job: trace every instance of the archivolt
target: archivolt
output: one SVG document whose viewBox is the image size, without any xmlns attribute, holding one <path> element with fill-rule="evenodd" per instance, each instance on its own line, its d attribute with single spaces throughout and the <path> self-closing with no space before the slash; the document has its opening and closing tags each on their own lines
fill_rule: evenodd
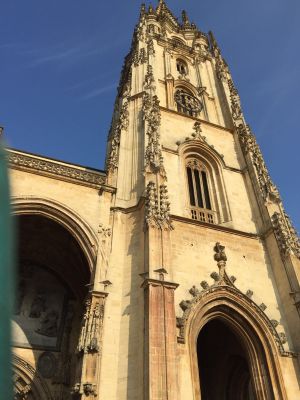
<svg viewBox="0 0 300 400">
<path fill-rule="evenodd" d="M 253 368 L 258 381 L 255 383 L 258 391 L 263 390 L 263 384 L 259 380 L 263 375 L 261 363 L 262 351 L 263 350 L 270 376 L 272 388 L 276 398 L 287 399 L 279 361 L 279 355 L 286 356 L 293 356 L 293 354 L 284 351 L 281 341 L 274 327 L 269 319 L 261 309 L 250 299 L 233 286 L 221 285 L 219 286 L 214 286 L 202 292 L 190 302 L 190 305 L 184 313 L 183 317 L 178 320 L 178 325 L 180 328 L 179 342 L 183 343 L 188 342 L 192 366 L 193 381 L 198 383 L 198 365 L 196 347 L 197 339 L 202 328 L 211 320 L 217 318 L 223 320 L 242 340 L 246 348 Z M 199 384 L 196 384 L 195 391 L 196 399 L 200 392 Z M 261 399 L 266 399 L 269 397 L 261 392 Z"/>
<path fill-rule="evenodd" d="M 62 225 L 77 241 L 85 255 L 88 261 L 89 267 L 92 272 L 96 259 L 98 243 L 97 236 L 91 227 L 77 214 L 73 210 L 58 202 L 51 199 L 27 196 L 25 197 L 13 197 L 12 200 L 13 215 L 40 215 L 48 218 Z"/>
<path fill-rule="evenodd" d="M 15 394 L 18 394 L 20 396 L 29 394 L 33 397 L 29 397 L 38 400 L 52 400 L 52 398 L 49 390 L 43 379 L 40 376 L 33 366 L 15 354 L 12 354 L 12 362 L 14 374 L 14 388 Z"/>
</svg>

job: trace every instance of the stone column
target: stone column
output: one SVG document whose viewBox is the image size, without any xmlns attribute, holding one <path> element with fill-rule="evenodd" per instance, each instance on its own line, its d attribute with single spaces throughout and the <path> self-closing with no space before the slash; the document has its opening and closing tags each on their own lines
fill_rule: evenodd
<svg viewBox="0 0 300 400">
<path fill-rule="evenodd" d="M 160 280 L 152 279 L 146 279 L 142 286 L 145 292 L 145 390 L 145 400 L 176 400 L 178 396 L 177 365 L 177 346 L 176 323 L 174 300 L 174 292 L 179 285 L 164 280 L 164 274 L 165 270 L 161 269 Z"/>
<path fill-rule="evenodd" d="M 82 322 L 81 332 L 77 349 L 78 353 L 77 383 L 75 385 L 73 389 L 73 394 L 75 398 L 82 399 L 98 399 L 98 386 L 100 374 L 102 346 L 103 326 L 105 303 L 108 292 L 91 291 L 86 301 L 86 307 Z"/>
</svg>

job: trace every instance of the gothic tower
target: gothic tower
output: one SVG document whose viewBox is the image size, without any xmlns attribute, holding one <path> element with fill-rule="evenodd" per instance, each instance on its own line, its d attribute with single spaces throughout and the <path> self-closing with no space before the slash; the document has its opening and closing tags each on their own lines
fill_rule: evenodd
<svg viewBox="0 0 300 400">
<path fill-rule="evenodd" d="M 228 67 L 213 34 L 200 32 L 183 10 L 181 21 L 174 17 L 164 0 L 160 0 L 156 8 L 142 5 L 139 20 L 134 32 L 131 48 L 123 67 L 108 140 L 105 172 L 97 171 L 16 151 L 9 151 L 14 211 L 20 221 L 20 257 L 21 270 L 15 320 L 16 328 L 14 343 L 17 398 L 41 399 L 180 400 L 299 399 L 300 303 L 300 246 L 297 234 L 284 210 L 280 196 L 270 177 L 254 135 L 244 119 L 239 96 Z"/>
<path fill-rule="evenodd" d="M 125 314 L 121 319 L 124 329 L 120 339 L 120 349 L 128 363 L 124 370 L 124 389 L 119 386 L 119 398 L 172 399 L 201 399 L 217 399 L 288 398 L 295 399 L 300 395 L 296 381 L 289 386 L 287 376 L 299 376 L 297 357 L 300 345 L 299 261 L 300 251 L 297 235 L 284 209 L 278 192 L 270 177 L 254 135 L 244 119 L 239 96 L 228 67 L 213 34 L 201 33 L 183 10 L 181 23 L 173 15 L 164 1 L 159 1 L 157 8 L 142 6 L 139 22 L 136 27 L 130 52 L 125 60 L 108 143 L 107 164 L 108 182 L 117 188 L 112 211 L 113 231 L 124 237 L 113 238 L 110 279 L 115 284 L 122 265 L 122 308 Z M 121 242 L 126 254 L 120 254 Z M 125 325 L 128 337 L 124 340 Z M 135 381 L 144 382 L 137 387 Z"/>
</svg>

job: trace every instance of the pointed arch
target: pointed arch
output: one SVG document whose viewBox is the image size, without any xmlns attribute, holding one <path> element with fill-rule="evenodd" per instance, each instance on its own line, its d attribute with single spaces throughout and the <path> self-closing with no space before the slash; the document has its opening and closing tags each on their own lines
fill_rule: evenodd
<svg viewBox="0 0 300 400">
<path fill-rule="evenodd" d="M 287 397 L 279 360 L 280 355 L 287 356 L 291 355 L 284 350 L 279 337 L 274 327 L 271 322 L 262 310 L 250 299 L 233 286 L 220 285 L 222 286 L 214 286 L 201 293 L 191 302 L 191 306 L 186 310 L 180 322 L 180 334 L 179 341 L 188 344 L 191 363 L 192 381 L 195 384 L 193 388 L 195 399 L 200 399 L 200 387 L 198 363 L 196 345 L 199 335 L 203 327 L 211 321 L 217 319 L 225 323 L 236 335 L 241 341 L 247 353 L 255 390 L 258 395 L 258 400 L 269 399 L 268 391 L 273 391 L 275 398 L 287 399 Z M 268 388 L 264 378 L 267 370 L 270 380 Z"/>
<path fill-rule="evenodd" d="M 80 246 L 88 261 L 90 272 L 94 269 L 95 262 L 97 254 L 98 242 L 97 236 L 96 234 L 86 221 L 72 210 L 61 203 L 47 198 L 40 198 L 32 196 L 28 196 L 24 197 L 12 197 L 13 215 L 40 215 L 48 218 L 56 222 L 65 228 L 76 240 Z"/>
<path fill-rule="evenodd" d="M 35 400 L 53 400 L 48 387 L 44 380 L 30 363 L 26 361 L 22 358 L 15 354 L 12 354 L 12 361 L 14 377 L 14 388 L 15 398 L 19 399 L 23 398 L 25 399 L 29 394 L 29 398 Z"/>
<path fill-rule="evenodd" d="M 223 158 L 213 147 L 207 144 L 203 138 L 201 139 L 188 140 L 181 144 L 178 150 L 183 167 L 182 169 L 184 177 L 186 174 L 186 164 L 188 160 L 197 160 L 205 165 L 207 172 L 212 201 L 215 214 L 214 223 L 224 223 L 231 220 L 230 208 L 223 175 L 223 169 L 225 165 Z M 186 209 L 189 210 L 189 201 L 186 195 Z M 187 189 L 186 191 L 187 195 L 189 190 L 187 185 Z"/>
</svg>

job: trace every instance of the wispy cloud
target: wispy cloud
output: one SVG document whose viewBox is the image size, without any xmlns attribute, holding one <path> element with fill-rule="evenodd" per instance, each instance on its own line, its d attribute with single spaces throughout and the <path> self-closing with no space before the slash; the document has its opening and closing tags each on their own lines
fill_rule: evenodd
<svg viewBox="0 0 300 400">
<path fill-rule="evenodd" d="M 99 45 L 94 38 L 92 38 L 83 42 L 70 43 L 61 43 L 57 45 L 51 46 L 44 48 L 29 49 L 22 53 L 24 54 L 33 55 L 32 60 L 28 67 L 35 67 L 49 63 L 55 63 L 60 66 L 73 64 L 90 57 L 102 55 L 111 50 L 112 48 L 117 47 L 124 43 L 124 38 L 117 40 L 114 42 L 103 45 Z"/>
<path fill-rule="evenodd" d="M 111 90 L 116 88 L 116 83 L 113 83 L 113 84 L 99 88 L 93 90 L 80 97 L 81 100 L 88 100 L 101 95 L 106 92 L 111 91 Z"/>
</svg>

